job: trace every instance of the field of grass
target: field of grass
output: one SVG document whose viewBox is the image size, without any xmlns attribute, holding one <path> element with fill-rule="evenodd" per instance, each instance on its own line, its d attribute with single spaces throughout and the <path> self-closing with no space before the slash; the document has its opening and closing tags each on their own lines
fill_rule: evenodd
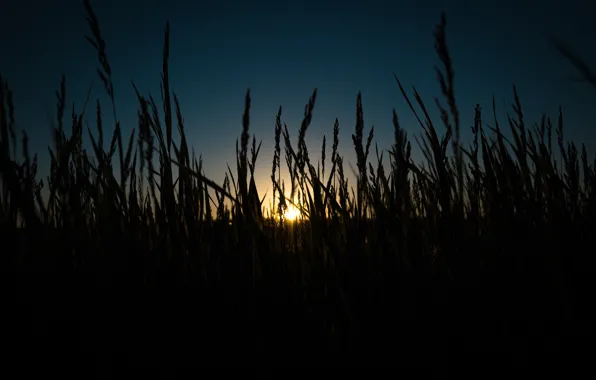
<svg viewBox="0 0 596 380">
<path fill-rule="evenodd" d="M 395 139 L 389 152 L 375 150 L 373 131 L 364 131 L 360 94 L 357 99 L 357 124 L 352 136 L 357 163 L 356 184 L 347 183 L 343 158 L 337 153 L 339 124 L 334 125 L 332 141 L 323 143 L 320 162 L 311 162 L 305 138 L 316 102 L 316 89 L 308 101 L 295 146 L 278 110 L 271 177 L 276 204 L 264 208 L 253 177 L 260 145 L 250 134 L 250 95 L 247 91 L 241 136 L 236 143 L 237 162 L 220 185 L 203 176 L 202 162 L 187 144 L 179 103 L 168 84 L 169 26 L 165 29 L 161 103 L 138 92 L 138 124 L 129 136 L 122 136 L 121 124 L 107 125 L 99 101 L 85 110 L 95 114 L 96 131 L 83 131 L 84 112 L 66 115 L 65 83 L 59 90 L 54 144 L 49 153 L 51 172 L 42 180 L 36 175 L 38 156 L 28 153 L 26 135 L 16 132 L 11 92 L 5 77 L 0 80 L 0 234 L 4 279 L 14 298 L 3 310 L 8 317 L 6 343 L 15 365 L 112 371 L 215 366 L 444 366 L 448 364 L 493 361 L 504 365 L 567 357 L 579 359 L 593 326 L 592 303 L 596 246 L 596 163 L 583 147 L 564 140 L 562 111 L 556 121 L 545 117 L 537 124 L 527 126 L 517 91 L 509 125 L 499 125 L 495 114 L 476 107 L 472 142 L 460 142 L 461 123 L 453 89 L 453 71 L 446 43 L 444 16 L 435 31 L 435 45 L 442 67 L 437 72 L 446 106 L 440 106 L 441 121 L 432 121 L 419 94 L 408 95 L 396 76 L 396 84 L 419 122 L 424 138 L 415 140 L 425 156 L 421 164 L 411 160 L 412 145 L 394 112 Z M 86 1 L 91 43 L 96 48 L 100 64 L 99 74 L 111 100 L 109 113 L 116 115 L 110 67 L 97 19 Z M 293 222 L 284 217 L 289 206 L 302 211 Z M 291 181 L 281 181 L 280 172 L 286 164 Z M 92 150 L 83 149 L 83 135 L 88 136 Z M 174 128 L 178 128 L 179 142 L 172 139 Z M 389 154 L 389 166 L 382 165 L 383 156 Z M 484 126 L 489 118 L 495 127 Z"/>
</svg>

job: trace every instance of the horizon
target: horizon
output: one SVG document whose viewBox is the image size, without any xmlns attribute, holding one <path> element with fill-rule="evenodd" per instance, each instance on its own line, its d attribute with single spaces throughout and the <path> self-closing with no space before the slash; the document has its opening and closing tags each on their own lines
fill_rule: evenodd
<svg viewBox="0 0 596 380">
<path fill-rule="evenodd" d="M 422 131 L 400 93 L 392 74 L 398 76 L 410 96 L 412 85 L 418 89 L 435 122 L 440 120 L 432 97 L 442 99 L 433 66 L 440 63 L 433 49 L 433 32 L 443 9 L 447 17 L 447 43 L 454 63 L 456 96 L 461 118 L 462 143 L 468 144 L 475 103 L 482 105 L 484 124 L 492 125 L 491 99 L 494 93 L 498 119 L 504 126 L 513 101 L 513 84 L 517 86 L 528 126 L 538 122 L 543 112 L 556 121 L 558 105 L 562 105 L 567 139 L 586 144 L 592 158 L 596 152 L 594 129 L 596 118 L 590 111 L 594 91 L 588 84 L 573 82 L 580 74 L 547 43 L 548 33 L 570 43 L 588 63 L 595 62 L 582 47 L 588 45 L 595 31 L 582 30 L 588 23 L 589 7 L 596 8 L 596 4 L 576 0 L 586 8 L 554 1 L 542 2 L 539 10 L 529 2 L 465 7 L 434 0 L 428 9 L 403 6 L 404 10 L 378 6 L 384 2 L 369 2 L 362 10 L 349 3 L 337 10 L 317 1 L 318 10 L 309 8 L 313 3 L 283 4 L 274 12 L 265 1 L 250 7 L 245 4 L 224 8 L 234 2 L 210 2 L 199 12 L 195 3 L 151 1 L 140 11 L 136 1 L 123 5 L 112 0 L 92 3 L 104 37 L 113 74 L 117 110 L 125 139 L 136 126 L 137 103 L 130 80 L 137 85 L 141 94 L 158 98 L 164 26 L 170 23 L 170 88 L 180 99 L 188 142 L 203 158 L 205 176 L 221 184 L 228 162 L 232 168 L 235 160 L 234 142 L 241 136 L 245 94 L 249 88 L 252 100 L 250 134 L 263 143 L 255 174 L 259 195 L 271 194 L 271 167 L 275 118 L 280 105 L 283 110 L 282 117 L 294 142 L 305 106 L 314 88 L 318 89 L 313 119 L 305 138 L 314 162 L 318 160 L 323 134 L 330 143 L 335 119 L 340 123 L 339 153 L 345 157 L 345 165 L 355 164 L 351 138 L 355 126 L 356 95 L 362 91 L 366 135 L 373 125 L 379 149 L 387 149 L 393 140 L 392 109 L 396 111 L 412 145 L 414 161 L 422 159 L 413 137 Z M 14 55 L 1 61 L 0 72 L 14 92 L 17 127 L 28 132 L 31 153 L 39 153 L 38 178 L 45 178 L 49 168 L 50 119 L 55 113 L 55 92 L 59 87 L 62 73 L 66 75 L 67 109 L 75 102 L 75 110 L 80 113 L 88 88 L 93 84 L 86 120 L 94 134 L 95 98 L 101 100 L 106 137 L 112 133 L 110 104 L 96 72 L 98 65 L 96 54 L 83 36 L 90 36 L 82 1 L 73 1 L 60 12 L 44 1 L 21 10 L 25 3 L 13 4 L 2 16 L 3 34 L 12 33 L 16 38 L 0 42 L 3 51 L 15 51 Z M 41 10 L 27 19 L 26 11 L 33 8 Z M 345 170 L 353 185 L 352 170 Z M 51 27 L 58 20 L 63 29 Z"/>
</svg>

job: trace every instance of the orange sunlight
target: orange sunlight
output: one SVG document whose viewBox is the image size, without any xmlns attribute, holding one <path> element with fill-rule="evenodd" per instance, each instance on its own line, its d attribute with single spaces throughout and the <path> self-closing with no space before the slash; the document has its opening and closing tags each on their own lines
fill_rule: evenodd
<svg viewBox="0 0 596 380">
<path fill-rule="evenodd" d="M 300 215 L 300 211 L 294 206 L 290 204 L 286 210 L 284 214 L 284 218 L 289 221 L 293 221 L 297 220 Z"/>
</svg>

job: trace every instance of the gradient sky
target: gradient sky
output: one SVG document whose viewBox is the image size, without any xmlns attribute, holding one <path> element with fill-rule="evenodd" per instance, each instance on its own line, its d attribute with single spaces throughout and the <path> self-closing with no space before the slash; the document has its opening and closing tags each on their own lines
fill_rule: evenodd
<svg viewBox="0 0 596 380">
<path fill-rule="evenodd" d="M 319 152 L 323 134 L 331 138 L 334 119 L 340 120 L 340 151 L 353 163 L 350 136 L 354 128 L 357 91 L 362 91 L 366 127 L 374 126 L 379 148 L 389 148 L 394 134 L 390 116 L 394 107 L 410 137 L 420 132 L 392 77 L 394 72 L 408 89 L 415 85 L 430 108 L 435 108 L 431 97 L 440 95 L 433 67 L 438 61 L 433 46 L 433 31 L 443 9 L 447 15 L 447 38 L 456 74 L 456 95 L 461 112 L 465 138 L 469 137 L 474 104 L 480 103 L 485 111 L 485 122 L 492 125 L 491 99 L 494 93 L 501 122 L 505 123 L 512 99 L 512 85 L 516 83 L 530 124 L 544 112 L 555 117 L 558 105 L 564 106 L 568 137 L 587 143 L 593 154 L 596 150 L 595 138 L 596 114 L 591 110 L 596 101 L 596 92 L 586 84 L 575 80 L 579 75 L 547 42 L 549 32 L 566 41 L 596 68 L 596 53 L 590 48 L 596 35 L 593 20 L 596 4 L 593 0 L 421 1 L 256 1 L 98 0 L 91 2 L 101 25 L 114 77 L 118 113 L 126 136 L 136 124 L 136 100 L 130 81 L 134 81 L 142 92 L 158 98 L 164 25 L 168 19 L 171 25 L 170 84 L 180 99 L 189 141 L 204 158 L 206 175 L 221 183 L 227 162 L 234 163 L 235 140 L 240 134 L 245 92 L 250 87 L 252 95 L 251 130 L 263 144 L 257 179 L 262 192 L 269 186 L 275 116 L 279 106 L 283 105 L 283 118 L 295 138 L 309 96 L 315 86 L 320 90 L 307 140 L 311 152 Z M 62 74 L 66 75 L 68 100 L 79 112 L 90 84 L 94 84 L 92 98 L 101 98 L 109 121 L 105 92 L 96 75 L 97 56 L 83 36 L 89 35 L 82 0 L 61 0 L 57 2 L 34 0 L 5 0 L 0 13 L 0 72 L 14 89 L 17 123 L 30 134 L 32 150 L 40 153 L 40 170 L 47 169 L 50 119 L 55 117 L 55 94 Z"/>
</svg>

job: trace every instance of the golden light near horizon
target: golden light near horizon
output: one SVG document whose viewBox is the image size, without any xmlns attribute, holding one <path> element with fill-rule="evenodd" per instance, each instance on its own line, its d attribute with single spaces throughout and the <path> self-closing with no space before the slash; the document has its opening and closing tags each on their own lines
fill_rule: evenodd
<svg viewBox="0 0 596 380">
<path fill-rule="evenodd" d="M 296 207 L 290 204 L 289 204 L 284 214 L 284 218 L 289 221 L 294 221 L 298 219 L 301 213 L 300 212 Z"/>
</svg>

